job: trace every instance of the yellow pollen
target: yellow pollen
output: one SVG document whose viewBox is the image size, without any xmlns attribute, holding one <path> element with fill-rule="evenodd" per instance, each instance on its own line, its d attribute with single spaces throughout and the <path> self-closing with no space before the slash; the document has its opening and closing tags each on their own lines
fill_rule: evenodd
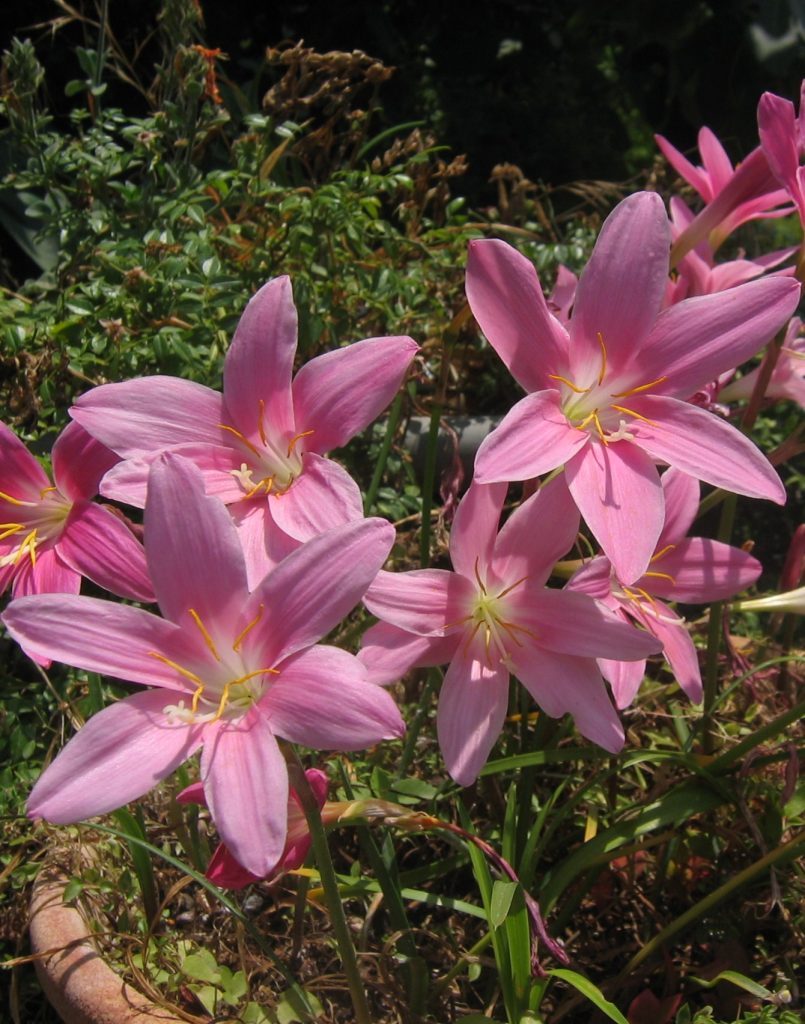
<svg viewBox="0 0 805 1024">
<path fill-rule="evenodd" d="M 296 445 L 300 439 L 310 436 L 314 433 L 313 429 L 304 431 L 297 434 L 292 438 L 288 445 L 287 454 L 289 458 L 293 453 Z"/>
<path fill-rule="evenodd" d="M 149 651 L 148 655 L 157 659 L 171 667 L 203 690 L 203 685 L 199 676 L 158 652 L 154 651 Z"/>
<path fill-rule="evenodd" d="M 637 419 L 647 423 L 652 426 L 658 426 L 655 422 L 644 416 L 626 407 L 613 404 L 612 408 L 624 413 Z"/>
<path fill-rule="evenodd" d="M 206 644 L 216 660 L 220 661 L 221 659 L 218 653 L 212 638 L 195 609 L 190 608 L 189 613 L 198 628 L 202 634 Z"/>
<path fill-rule="evenodd" d="M 563 376 L 555 374 L 550 374 L 547 376 L 551 379 L 557 380 L 564 384 L 577 394 L 587 394 L 592 388 L 591 386 L 587 388 L 581 388 L 574 384 L 569 380 Z"/>
<path fill-rule="evenodd" d="M 675 584 L 675 578 L 670 574 L 662 572 L 656 571 L 646 571 L 643 576 L 650 577 L 659 578 L 668 580 L 671 584 Z"/>
<path fill-rule="evenodd" d="M 607 367 L 607 354 L 602 332 L 597 332 L 597 336 L 602 352 L 602 364 L 598 379 L 598 385 L 600 386 L 604 379 Z"/>
<path fill-rule="evenodd" d="M 259 407 L 258 430 L 261 441 L 264 446 L 267 446 L 267 440 L 264 427 L 265 403 L 263 399 L 259 399 Z"/>
<path fill-rule="evenodd" d="M 4 500 L 14 505 L 19 506 L 34 507 L 36 506 L 36 502 L 27 501 L 15 498 L 4 492 L 0 491 L 0 499 Z"/>
<path fill-rule="evenodd" d="M 25 537 L 20 544 L 14 559 L 14 564 L 18 564 L 24 557 L 27 552 L 33 568 L 36 564 L 36 538 L 37 530 L 33 528 Z"/>
<path fill-rule="evenodd" d="M 50 492 L 54 492 L 58 489 L 56 487 L 51 485 L 44 488 L 40 491 L 40 499 L 44 499 L 45 495 Z"/>
<path fill-rule="evenodd" d="M 262 617 L 265 605 L 261 604 L 257 614 L 254 618 L 241 632 L 236 638 L 232 645 L 233 651 L 237 652 L 242 642 L 246 636 Z"/>
<path fill-rule="evenodd" d="M 195 715 L 198 709 L 198 705 L 205 688 L 204 684 L 201 682 L 194 692 L 191 703 L 191 712 Z"/>
<path fill-rule="evenodd" d="M 17 533 L 25 527 L 21 524 L 11 523 L 0 524 L 0 529 L 4 530 L 0 536 L 0 542 L 8 537 Z"/>
<path fill-rule="evenodd" d="M 660 550 L 655 553 L 650 560 L 652 563 L 658 560 L 670 551 L 675 549 L 676 545 L 674 544 L 668 544 Z"/>
<path fill-rule="evenodd" d="M 665 375 L 647 383 L 612 395 L 614 398 L 627 397 L 648 390 L 662 383 L 667 379 L 667 375 Z"/>
<path fill-rule="evenodd" d="M 258 457 L 261 457 L 261 453 L 252 442 L 248 440 L 242 432 L 231 426 L 224 424 L 218 424 L 219 428 L 227 431 L 236 437 L 254 454 Z"/>
</svg>

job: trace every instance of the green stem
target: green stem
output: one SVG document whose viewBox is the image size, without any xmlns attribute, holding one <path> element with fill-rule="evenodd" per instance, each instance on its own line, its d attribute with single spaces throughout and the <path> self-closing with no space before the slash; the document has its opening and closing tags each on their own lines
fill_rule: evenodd
<svg viewBox="0 0 805 1024">
<path fill-rule="evenodd" d="M 422 517 L 420 541 L 421 567 L 426 569 L 430 564 L 430 537 L 431 533 L 430 516 L 432 505 L 435 476 L 438 436 L 441 419 L 441 403 L 434 402 L 431 414 L 423 484 L 422 503 Z"/>
<path fill-rule="evenodd" d="M 401 392 L 395 399 L 390 409 L 386 430 L 380 449 L 371 482 L 365 496 L 364 507 L 364 514 L 368 516 L 374 505 L 386 465 L 398 424 L 402 407 L 403 396 Z"/>
<path fill-rule="evenodd" d="M 309 784 L 302 765 L 295 751 L 289 748 L 287 756 L 290 780 L 299 798 L 310 831 L 313 851 L 339 952 L 352 1001 L 356 1024 L 371 1024 L 371 1016 L 359 968 L 356 951 L 348 925 L 339 893 L 338 882 L 330 854 L 328 843 L 318 804 Z"/>
<path fill-rule="evenodd" d="M 723 627 L 725 603 L 720 601 L 711 604 L 709 621 L 705 671 L 703 683 L 704 697 L 704 712 L 701 724 L 703 745 L 706 753 L 712 753 L 714 745 L 714 738 L 712 730 L 714 705 L 717 697 L 719 667 L 718 663 Z M 731 494 L 725 498 L 722 507 L 717 539 L 724 543 L 729 543 L 733 527 L 737 502 L 737 495 Z"/>
<path fill-rule="evenodd" d="M 404 777 L 414 756 L 421 726 L 430 709 L 430 699 L 433 691 L 441 681 L 443 673 L 437 668 L 431 668 L 421 691 L 414 716 L 406 731 L 405 741 L 397 770 L 397 778 L 400 779 Z"/>
</svg>

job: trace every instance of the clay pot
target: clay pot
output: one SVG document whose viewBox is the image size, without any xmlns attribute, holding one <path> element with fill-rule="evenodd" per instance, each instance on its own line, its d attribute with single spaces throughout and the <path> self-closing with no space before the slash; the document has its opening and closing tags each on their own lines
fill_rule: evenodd
<svg viewBox="0 0 805 1024">
<path fill-rule="evenodd" d="M 185 1024 L 189 1018 L 176 1016 L 174 1011 L 157 1005 L 122 980 L 103 959 L 93 941 L 90 928 L 79 911 L 63 902 L 67 877 L 56 868 L 43 870 L 34 885 L 30 906 L 29 934 L 32 952 L 40 955 L 35 964 L 40 983 L 47 998 L 65 1024 Z"/>
</svg>

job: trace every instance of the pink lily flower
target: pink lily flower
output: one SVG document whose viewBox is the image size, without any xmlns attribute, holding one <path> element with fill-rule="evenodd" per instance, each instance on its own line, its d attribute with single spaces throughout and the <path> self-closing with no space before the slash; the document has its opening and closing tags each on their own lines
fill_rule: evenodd
<svg viewBox="0 0 805 1024">
<path fill-rule="evenodd" d="M 120 597 L 147 602 L 155 600 L 142 547 L 132 532 L 114 512 L 92 501 L 104 473 L 118 461 L 116 456 L 93 439 L 76 423 L 69 424 L 56 440 L 52 449 L 53 483 L 39 463 L 7 425 L 0 423 L 0 535 L 0 593 L 10 586 L 15 597 L 46 592 L 78 593 L 82 575 Z"/>
<path fill-rule="evenodd" d="M 568 583 L 568 589 L 586 594 L 600 601 L 626 621 L 636 621 L 661 642 L 664 655 L 677 681 L 692 702 L 699 703 L 702 698 L 702 684 L 697 652 L 683 619 L 666 604 L 665 600 L 700 603 L 726 599 L 754 583 L 762 570 L 760 563 L 748 553 L 720 542 L 700 537 L 686 537 L 699 508 L 699 483 L 691 477 L 670 468 L 662 477 L 666 514 L 665 524 L 649 568 L 641 578 L 631 585 L 621 584 L 608 559 L 602 556 L 594 558 L 579 570 Z M 622 709 L 631 705 L 645 673 L 645 660 L 629 662 L 599 659 L 599 666 L 612 687 L 617 707 Z"/>
<path fill-rule="evenodd" d="M 678 263 L 676 280 L 669 282 L 664 306 L 671 305 L 691 296 L 710 294 L 725 290 L 753 279 L 776 267 L 797 252 L 796 246 L 775 251 L 753 259 L 740 258 L 716 264 L 713 249 L 705 239 L 686 254 Z M 672 236 L 677 239 L 694 220 L 694 214 L 679 197 L 672 197 L 670 205 Z M 788 267 L 776 272 L 783 275 L 793 276 L 794 268 Z"/>
<path fill-rule="evenodd" d="M 640 659 L 660 649 L 654 638 L 623 623 L 607 609 L 583 595 L 545 587 L 554 564 L 573 544 L 580 521 L 564 481 L 558 477 L 524 502 L 497 532 L 498 524 L 507 489 L 505 483 L 486 486 L 473 483 L 460 504 L 451 530 L 450 551 L 454 571 L 431 569 L 398 573 L 380 572 L 363 600 L 381 622 L 367 631 L 360 656 L 375 681 L 392 681 L 413 666 L 449 660 L 439 700 L 436 729 L 447 770 L 460 785 L 474 782 L 502 728 L 507 710 L 510 672 L 522 682 L 539 706 L 552 718 L 571 712 L 581 733 L 611 752 L 621 749 L 625 736 L 595 661 L 597 657 Z"/>
<path fill-rule="evenodd" d="M 805 410 L 805 336 L 803 336 L 803 321 L 797 317 L 793 317 L 787 329 L 785 338 L 765 392 L 765 397 L 793 401 Z M 719 401 L 728 403 L 738 400 L 748 400 L 752 395 L 760 370 L 759 366 L 740 378 L 734 379 L 719 391 Z"/>
<path fill-rule="evenodd" d="M 708 237 L 713 250 L 718 249 L 725 239 L 742 224 L 754 219 L 786 216 L 791 208 L 775 209 L 789 200 L 786 190 L 780 188 L 761 147 L 752 151 L 742 163 L 734 167 L 719 140 L 709 128 L 701 127 L 698 137 L 698 144 L 703 166 L 694 165 L 661 135 L 655 135 L 655 139 L 663 154 L 679 175 L 697 191 L 706 205 L 675 241 L 672 252 L 673 266 L 687 252 Z"/>
<path fill-rule="evenodd" d="M 100 711 L 73 737 L 39 779 L 28 801 L 28 814 L 62 824 L 105 813 L 139 797 L 202 747 L 201 774 L 205 796 L 220 836 L 239 863 L 254 875 L 266 876 L 281 859 L 287 836 L 288 774 L 277 736 L 312 748 L 357 749 L 402 734 L 403 722 L 388 693 L 369 682 L 364 668 L 353 654 L 316 642 L 332 630 L 358 602 L 385 559 L 395 538 L 391 524 L 377 518 L 356 521 L 318 536 L 290 554 L 252 591 L 248 586 L 245 561 L 234 524 L 220 500 L 205 495 L 201 472 L 181 458 L 168 453 L 154 461 L 144 522 L 146 553 L 162 617 L 134 607 L 73 595 L 40 595 L 14 600 L 1 618 L 12 636 L 39 655 L 149 687 Z"/>
<path fill-rule="evenodd" d="M 805 151 L 805 80 L 802 81 L 799 116 L 792 102 L 769 92 L 763 93 L 758 106 L 758 123 L 761 146 L 773 174 L 797 208 L 801 221 L 805 226 L 805 168 L 800 167 L 800 158 Z"/>
<path fill-rule="evenodd" d="M 717 294 L 688 299 L 660 312 L 667 282 L 669 226 L 660 196 L 643 192 L 624 199 L 607 219 L 579 283 L 568 331 L 549 311 L 533 264 L 506 243 L 495 240 L 471 242 L 466 286 L 470 306 L 487 338 L 527 393 L 479 447 L 475 471 L 479 483 L 530 479 L 564 466 L 568 484 L 579 510 L 624 584 L 634 583 L 646 571 L 663 527 L 663 498 L 656 463 L 670 464 L 710 484 L 784 504 L 786 491 L 773 468 L 757 448 L 736 429 L 685 400 L 712 379 L 756 353 L 793 312 L 801 292 L 798 282 L 777 276 L 749 282 Z"/>
<path fill-rule="evenodd" d="M 278 529 L 295 541 L 303 541 L 333 527 L 363 516 L 360 488 L 340 465 L 322 457 L 360 432 L 388 405 L 419 347 L 408 337 L 371 338 L 319 356 L 307 362 L 291 380 L 297 344 L 297 317 L 288 276 L 269 281 L 249 300 L 225 358 L 223 394 L 179 378 L 154 376 L 100 386 L 81 397 L 70 412 L 91 434 L 126 460 L 107 475 L 102 485 L 103 494 L 143 507 L 149 466 L 159 451 L 172 450 L 193 461 L 203 472 L 207 492 L 241 507 L 236 514 L 246 550 L 262 560 L 249 574 L 254 582 L 274 560 L 265 552 L 267 531 Z"/>
<path fill-rule="evenodd" d="M 287 834 L 284 848 L 280 860 L 267 874 L 271 883 L 283 873 L 294 870 L 304 863 L 311 845 L 311 839 L 305 815 L 295 789 L 290 786 L 287 808 Z M 241 866 L 224 843 L 219 843 L 212 855 L 205 873 L 207 878 L 222 888 L 237 890 L 255 882 L 261 881 L 265 876 L 256 876 Z M 328 791 L 328 781 L 326 773 L 318 769 L 306 769 L 305 775 L 320 808 L 324 808 Z M 207 803 L 202 783 L 198 782 L 187 787 L 175 798 L 182 803 L 194 803 L 206 807 Z M 343 805 L 337 804 L 338 813 Z"/>
</svg>

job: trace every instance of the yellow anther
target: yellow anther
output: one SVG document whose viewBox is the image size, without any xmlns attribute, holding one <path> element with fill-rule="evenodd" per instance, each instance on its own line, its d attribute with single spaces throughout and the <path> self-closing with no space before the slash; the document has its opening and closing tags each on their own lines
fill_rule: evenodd
<svg viewBox="0 0 805 1024">
<path fill-rule="evenodd" d="M 262 457 L 262 453 L 258 450 L 254 444 L 246 438 L 244 434 L 235 428 L 225 424 L 218 424 L 219 428 L 227 431 L 236 437 L 254 454 L 259 457 Z"/>
<path fill-rule="evenodd" d="M 8 537 L 17 533 L 24 528 L 23 524 L 6 523 L 8 524 L 0 524 L 0 529 L 4 530 L 0 535 L 0 542 Z"/>
<path fill-rule="evenodd" d="M 528 576 L 524 576 L 512 584 L 495 596 L 499 599 L 505 596 L 517 587 L 527 580 Z"/>
<path fill-rule="evenodd" d="M 292 438 L 288 445 L 287 454 L 289 458 L 292 455 L 295 447 L 299 440 L 305 437 L 311 436 L 314 432 L 312 428 L 311 430 L 304 431 L 297 434 Z"/>
<path fill-rule="evenodd" d="M 265 605 L 261 604 L 257 614 L 254 618 L 241 632 L 236 638 L 232 645 L 233 651 L 237 652 L 242 642 L 246 636 L 262 617 Z"/>
<path fill-rule="evenodd" d="M 221 659 L 218 653 L 212 638 L 195 609 L 189 608 L 189 614 L 200 631 L 204 639 L 206 644 L 216 660 L 220 661 Z"/>
<path fill-rule="evenodd" d="M 33 528 L 25 537 L 19 545 L 13 564 L 18 564 L 24 558 L 27 552 L 30 559 L 32 567 L 35 567 L 36 561 L 36 538 L 37 530 Z"/>
<path fill-rule="evenodd" d="M 650 389 L 662 383 L 667 380 L 667 374 L 647 383 L 618 393 L 615 393 L 611 396 L 616 398 L 623 397 L 627 397 Z"/>
<path fill-rule="evenodd" d="M 243 500 L 247 500 L 258 494 L 261 489 L 265 489 L 266 495 L 269 494 L 273 486 L 274 476 L 262 478 L 256 485 L 255 484 L 245 496 Z"/>
<path fill-rule="evenodd" d="M 4 500 L 16 506 L 34 507 L 36 506 L 36 502 L 27 501 L 13 497 L 5 492 L 0 491 L 0 499 Z"/>
<path fill-rule="evenodd" d="M 154 651 L 149 651 L 148 655 L 161 661 L 171 667 L 197 686 L 203 689 L 203 685 L 199 676 L 158 652 Z"/>
<path fill-rule="evenodd" d="M 265 432 L 264 425 L 265 403 L 263 399 L 259 399 L 259 407 L 258 430 L 261 441 L 264 446 L 267 446 L 267 438 Z"/>
<path fill-rule="evenodd" d="M 668 580 L 672 585 L 675 584 L 675 578 L 670 574 L 662 572 L 656 571 L 646 571 L 643 576 L 650 577 L 659 578 Z"/>
<path fill-rule="evenodd" d="M 658 426 L 655 422 L 629 408 L 613 404 L 612 408 L 624 413 L 625 414 L 647 423 L 652 426 Z"/>
<path fill-rule="evenodd" d="M 601 347 L 602 357 L 602 364 L 598 379 L 599 387 L 602 383 L 606 374 L 607 366 L 607 352 L 602 333 L 597 331 L 597 338 Z"/>
<path fill-rule="evenodd" d="M 191 712 L 195 715 L 198 709 L 198 705 L 205 688 L 204 684 L 200 683 L 196 690 L 194 691 L 191 703 Z"/>
<path fill-rule="evenodd" d="M 604 445 L 608 446 L 609 443 L 606 437 L 597 413 L 596 409 L 591 415 L 600 438 Z"/>
<path fill-rule="evenodd" d="M 56 487 L 51 485 L 44 488 L 40 491 L 40 498 L 43 499 L 47 493 L 56 491 Z"/>
<path fill-rule="evenodd" d="M 674 544 L 668 544 L 660 550 L 656 552 L 651 558 L 650 561 L 652 563 L 658 560 L 666 554 L 671 551 L 675 549 L 676 545 Z"/>
<path fill-rule="evenodd" d="M 592 389 L 591 387 L 583 388 L 579 387 L 563 376 L 556 374 L 549 374 L 548 377 L 555 380 L 559 381 L 564 384 L 577 394 L 586 394 Z"/>
<path fill-rule="evenodd" d="M 225 684 L 221 696 L 217 710 L 212 720 L 216 721 L 221 718 L 228 702 L 231 688 L 237 685 L 243 684 L 251 679 L 264 674 L 279 674 L 279 670 L 271 668 L 263 668 L 248 673 L 241 677 L 232 680 Z"/>
<path fill-rule="evenodd" d="M 479 559 L 480 558 L 476 557 L 474 568 L 474 574 L 479 587 L 484 597 L 487 593 L 486 588 L 480 576 L 479 569 Z"/>
</svg>

